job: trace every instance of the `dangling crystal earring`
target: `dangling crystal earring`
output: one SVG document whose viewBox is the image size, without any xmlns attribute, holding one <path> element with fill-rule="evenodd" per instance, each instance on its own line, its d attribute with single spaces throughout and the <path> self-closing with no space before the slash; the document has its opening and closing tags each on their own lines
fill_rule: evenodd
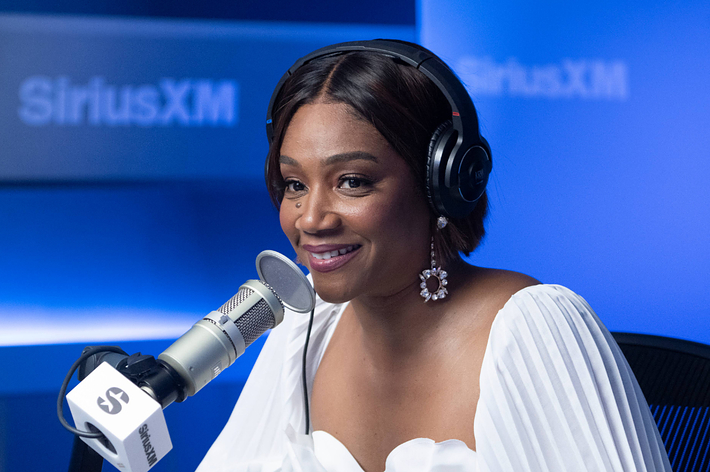
<svg viewBox="0 0 710 472">
<path fill-rule="evenodd" d="M 421 290 L 420 294 L 426 303 L 431 299 L 435 301 L 446 297 L 448 293 L 446 286 L 448 283 L 446 279 L 447 275 L 447 272 L 436 266 L 434 246 L 434 238 L 432 235 L 431 244 L 431 250 L 430 254 L 431 258 L 431 268 L 422 271 L 422 272 L 419 276 L 421 280 L 420 286 Z M 439 286 L 432 292 L 428 291 L 427 282 L 432 277 L 436 278 Z M 442 229 L 447 225 L 448 221 L 445 217 L 440 216 L 437 221 L 437 225 L 438 229 Z"/>
</svg>

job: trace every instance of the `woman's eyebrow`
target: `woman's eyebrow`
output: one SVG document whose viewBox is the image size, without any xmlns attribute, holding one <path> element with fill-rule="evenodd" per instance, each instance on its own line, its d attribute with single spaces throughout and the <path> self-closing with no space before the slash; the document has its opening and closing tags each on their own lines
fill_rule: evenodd
<svg viewBox="0 0 710 472">
<path fill-rule="evenodd" d="M 355 151 L 351 152 L 336 154 L 328 157 L 325 161 L 325 165 L 330 165 L 338 163 L 356 160 L 366 160 L 376 162 L 378 162 L 377 158 L 373 155 L 363 151 Z"/>
<path fill-rule="evenodd" d="M 293 166 L 300 167 L 300 164 L 294 159 L 285 155 L 281 154 L 279 157 L 279 164 L 289 165 Z"/>
<path fill-rule="evenodd" d="M 378 159 L 373 155 L 363 151 L 354 151 L 352 152 L 340 153 L 327 157 L 324 162 L 325 165 L 331 165 L 339 163 L 357 160 L 365 160 L 377 163 Z M 300 167 L 300 163 L 296 160 L 288 156 L 281 154 L 279 157 L 279 164 L 289 165 L 291 166 Z"/>
</svg>

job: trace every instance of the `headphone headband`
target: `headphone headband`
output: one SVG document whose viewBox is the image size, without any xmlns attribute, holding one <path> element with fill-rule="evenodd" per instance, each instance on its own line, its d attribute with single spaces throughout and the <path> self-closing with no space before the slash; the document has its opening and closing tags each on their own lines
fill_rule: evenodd
<svg viewBox="0 0 710 472">
<path fill-rule="evenodd" d="M 376 53 L 394 58 L 418 69 L 434 82 L 444 95 L 451 106 L 452 112 L 452 120 L 454 128 L 460 134 L 478 136 L 478 123 L 474 105 L 468 93 L 463 85 L 446 64 L 429 52 L 406 43 L 393 40 L 375 39 L 377 40 L 345 42 L 324 47 L 312 52 L 296 61 L 280 79 L 271 97 L 267 113 L 267 136 L 270 143 L 273 139 L 272 114 L 274 102 L 285 81 L 299 68 L 315 59 L 323 57 L 361 51 Z M 461 115 L 468 117 L 465 122 L 461 119 Z"/>
<path fill-rule="evenodd" d="M 443 138 L 445 142 L 437 143 L 432 142 L 429 155 L 427 190 L 432 207 L 441 215 L 455 217 L 462 217 L 470 213 L 483 192 L 492 166 L 488 144 L 480 135 L 476 110 L 472 101 L 464 86 L 449 67 L 437 57 L 427 50 L 406 42 L 395 40 L 376 39 L 368 41 L 358 41 L 339 43 L 321 48 L 297 60 L 280 79 L 270 99 L 266 120 L 266 131 L 270 144 L 273 140 L 273 109 L 276 99 L 286 80 L 302 66 L 318 58 L 354 52 L 370 52 L 387 56 L 416 68 L 429 78 L 445 96 L 452 110 L 450 131 L 435 134 L 435 138 Z M 475 148 L 483 151 L 483 157 L 475 157 L 476 161 L 472 164 L 463 161 Z M 476 189 L 462 188 L 463 185 L 469 186 L 472 178 Z M 466 174 L 462 180 L 461 172 Z"/>
</svg>

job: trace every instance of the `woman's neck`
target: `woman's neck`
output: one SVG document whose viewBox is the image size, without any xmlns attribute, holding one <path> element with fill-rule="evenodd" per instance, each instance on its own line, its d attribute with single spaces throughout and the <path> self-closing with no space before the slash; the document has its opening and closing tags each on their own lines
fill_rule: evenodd
<svg viewBox="0 0 710 472">
<path fill-rule="evenodd" d="M 344 316 L 348 317 L 360 339 L 366 352 L 377 357 L 379 362 L 385 362 L 389 359 L 396 359 L 399 363 L 402 359 L 426 353 L 428 344 L 439 343 L 441 335 L 450 333 L 447 328 L 456 322 L 456 289 L 469 283 L 474 267 L 470 266 L 460 259 L 447 264 L 446 270 L 449 275 L 449 284 L 450 296 L 442 300 L 425 302 L 420 295 L 419 279 L 415 280 L 397 293 L 386 296 L 362 296 L 352 300 Z"/>
</svg>

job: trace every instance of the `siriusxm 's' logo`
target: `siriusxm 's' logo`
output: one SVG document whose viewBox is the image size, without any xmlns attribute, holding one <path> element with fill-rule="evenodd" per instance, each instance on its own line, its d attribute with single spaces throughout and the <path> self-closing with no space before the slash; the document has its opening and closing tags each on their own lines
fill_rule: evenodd
<svg viewBox="0 0 710 472">
<path fill-rule="evenodd" d="M 567 59 L 558 64 L 532 65 L 522 65 L 514 58 L 509 59 L 504 63 L 498 63 L 487 57 L 462 56 L 456 64 L 455 69 L 474 97 L 483 95 L 554 98 L 571 98 L 625 100 L 628 96 L 628 69 L 625 62 L 582 59 L 576 60 Z"/>
<path fill-rule="evenodd" d="M 85 84 L 75 84 L 67 77 L 50 78 L 42 76 L 32 76 L 23 81 L 19 89 L 20 106 L 18 111 L 20 119 L 28 125 L 39 126 L 51 124 L 60 125 L 90 125 L 127 126 L 134 125 L 146 127 L 155 126 L 235 126 L 238 120 L 239 83 L 232 80 L 213 81 L 206 79 L 182 79 L 162 78 L 158 84 L 126 85 L 119 86 L 108 84 L 103 77 L 93 77 Z"/>
<path fill-rule="evenodd" d="M 99 396 L 97 400 L 98 406 L 105 412 L 112 415 L 118 414 L 122 409 L 122 403 L 128 404 L 129 400 L 128 395 L 121 389 L 117 387 L 111 387 L 106 392 L 106 398 Z"/>
</svg>

